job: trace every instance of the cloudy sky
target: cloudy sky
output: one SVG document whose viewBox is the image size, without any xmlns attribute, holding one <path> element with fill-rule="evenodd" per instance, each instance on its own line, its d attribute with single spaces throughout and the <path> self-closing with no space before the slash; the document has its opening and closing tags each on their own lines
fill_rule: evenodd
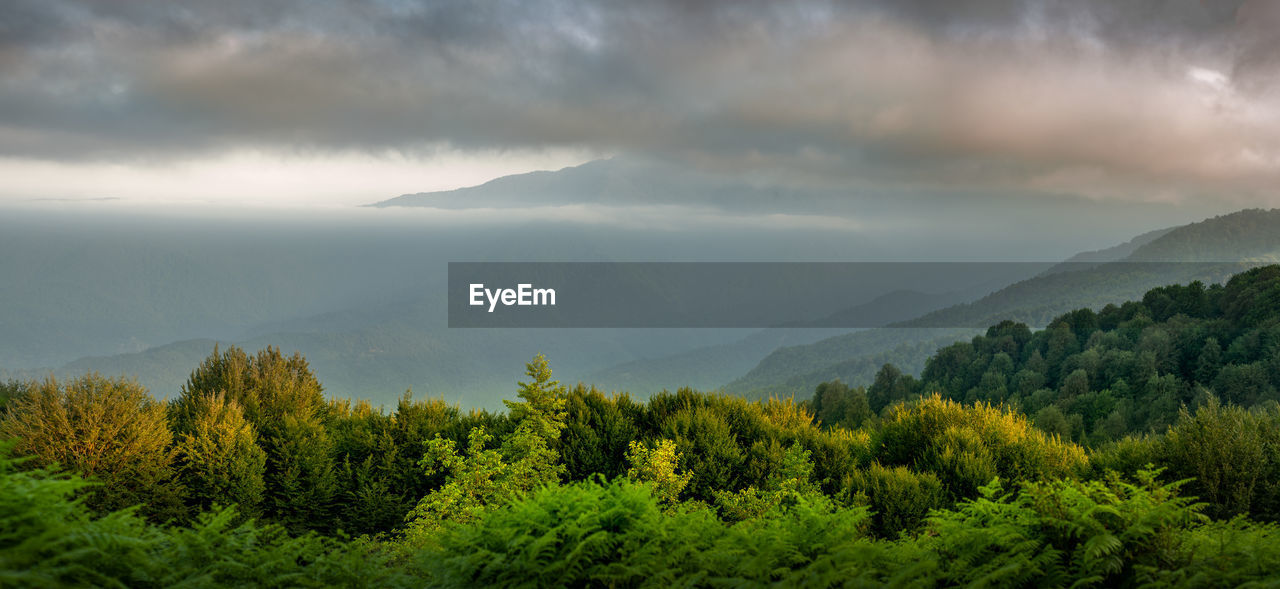
<svg viewBox="0 0 1280 589">
<path fill-rule="evenodd" d="M 643 154 L 731 177 L 747 171 L 780 184 L 848 187 L 849 191 L 962 189 L 1037 196 L 1075 195 L 1091 199 L 1280 206 L 1280 13 L 1280 0 L 933 0 L 665 2 L 318 0 L 112 1 L 0 0 L 0 199 L 123 197 L 218 199 L 264 198 L 297 203 L 366 203 L 403 193 L 466 186 L 506 173 L 561 167 L 608 155 Z"/>
</svg>

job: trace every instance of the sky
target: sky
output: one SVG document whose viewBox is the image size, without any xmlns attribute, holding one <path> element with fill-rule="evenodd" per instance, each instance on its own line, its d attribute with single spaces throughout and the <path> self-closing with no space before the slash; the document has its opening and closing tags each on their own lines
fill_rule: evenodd
<svg viewBox="0 0 1280 589">
<path fill-rule="evenodd" d="M 603 157 L 637 154 L 731 178 L 748 173 L 778 185 L 836 187 L 855 192 L 937 190 L 1160 203 L 1221 203 L 1223 208 L 1280 205 L 1280 0 L 927 0 L 667 2 L 518 0 L 417 2 L 413 1 L 221 0 L 216 2 L 0 0 L 0 203 L 41 199 L 144 198 L 160 201 L 261 202 L 314 206 L 365 204 L 401 194 L 473 185 L 503 174 L 564 167 Z"/>
</svg>

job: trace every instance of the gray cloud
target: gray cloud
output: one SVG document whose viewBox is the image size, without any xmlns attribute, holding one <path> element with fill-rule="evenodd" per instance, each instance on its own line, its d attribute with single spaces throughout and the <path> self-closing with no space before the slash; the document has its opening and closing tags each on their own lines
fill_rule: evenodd
<svg viewBox="0 0 1280 589">
<path fill-rule="evenodd" d="M 294 150 L 416 150 L 441 145 L 483 149 L 573 146 L 664 155 L 739 174 L 745 170 L 775 179 L 871 187 L 922 184 L 1156 199 L 1214 194 L 1267 199 L 1280 180 L 1280 112 L 1276 86 L 1280 1 L 922 0 L 755 2 L 415 1 L 225 1 L 212 2 L 9 0 L 0 15 L 0 155 L 72 161 L 184 158 L 241 147 Z"/>
</svg>

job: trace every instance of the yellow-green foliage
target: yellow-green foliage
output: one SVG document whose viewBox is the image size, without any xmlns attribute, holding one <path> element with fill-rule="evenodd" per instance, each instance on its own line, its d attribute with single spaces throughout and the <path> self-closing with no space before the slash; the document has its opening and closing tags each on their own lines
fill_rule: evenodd
<svg viewBox="0 0 1280 589">
<path fill-rule="evenodd" d="M 171 433 L 167 424 L 164 406 L 155 400 L 136 381 L 91 374 L 61 383 L 52 377 L 31 385 L 27 391 L 9 402 L 5 417 L 0 423 L 0 437 L 16 439 L 16 452 L 33 458 L 32 464 L 38 466 L 60 466 L 102 482 L 88 494 L 88 505 L 102 512 L 142 503 L 145 512 L 158 518 L 176 515 L 179 488 L 173 482 Z"/>
<path fill-rule="evenodd" d="M 189 431 L 178 435 L 175 441 L 180 476 L 189 490 L 190 497 L 197 507 L 206 509 L 216 504 L 236 504 L 241 512 L 250 516 L 256 515 L 263 496 L 266 454 L 257 444 L 256 430 L 244 417 L 242 409 L 236 401 L 219 392 L 194 399 Z"/>
<path fill-rule="evenodd" d="M 1098 587 L 1179 586 L 1183 587 L 1272 586 L 1280 557 L 1280 530 L 1239 521 L 1205 525 L 1195 503 L 1176 494 L 1176 485 L 1158 485 L 1152 472 L 1140 472 L 1135 484 L 1119 480 L 1028 483 L 1008 491 L 998 483 L 986 486 L 978 498 L 951 509 L 934 510 L 922 532 L 888 540 L 868 536 L 866 507 L 831 509 L 804 501 L 728 527 L 705 511 L 665 511 L 649 490 L 626 481 L 590 481 L 543 489 L 500 510 L 487 511 L 473 523 L 443 530 L 438 543 L 419 555 L 434 584 L 446 587 L 490 586 L 623 587 L 767 586 L 842 587 Z"/>
<path fill-rule="evenodd" d="M 428 442 L 420 466 L 429 475 L 439 471 L 448 473 L 447 482 L 421 499 L 407 517 L 408 525 L 404 533 L 404 544 L 411 547 L 429 544 L 443 526 L 473 521 L 487 510 L 496 509 L 533 490 L 558 483 L 564 467 L 559 461 L 559 454 L 550 446 L 564 428 L 565 389 L 552 380 L 545 358 L 540 355 L 525 367 L 532 381 L 520 384 L 520 402 L 507 402 L 517 420 L 516 430 L 502 441 L 501 451 L 486 447 L 493 438 L 481 427 L 472 428 L 468 438 L 468 450 L 465 456 L 458 453 L 453 441 L 438 436 Z"/>
<path fill-rule="evenodd" d="M 793 398 L 788 397 L 783 399 L 773 397 L 759 403 L 751 403 L 748 407 L 758 407 L 763 420 L 773 427 L 783 431 L 798 432 L 815 429 L 813 422 L 813 415 L 800 404 L 796 403 Z"/>
<path fill-rule="evenodd" d="M 865 509 L 852 509 L 833 512 L 801 504 L 767 518 L 726 527 L 706 510 L 666 513 L 646 487 L 623 480 L 608 483 L 593 481 L 546 489 L 515 502 L 507 509 L 488 512 L 472 525 L 455 527 L 441 533 L 439 545 L 420 556 L 434 583 L 442 587 L 597 587 L 814 586 L 879 586 L 903 582 L 916 572 L 910 551 L 892 551 L 889 546 L 864 537 Z"/>
<path fill-rule="evenodd" d="M 680 456 L 673 441 L 662 439 L 650 448 L 636 441 L 630 443 L 627 459 L 630 466 L 627 472 L 627 477 L 634 481 L 651 484 L 655 498 L 671 507 L 677 503 L 680 495 L 688 484 L 691 477 L 690 473 L 677 473 Z"/>
<path fill-rule="evenodd" d="M 534 486 L 557 481 L 564 470 L 556 450 L 561 433 L 565 428 L 566 389 L 551 378 L 552 372 L 544 356 L 538 354 L 526 367 L 526 373 L 530 378 L 530 382 L 519 382 L 519 401 L 504 401 L 510 412 L 510 418 L 516 425 L 515 431 L 502 441 L 503 454 L 507 460 L 521 464 L 538 482 L 529 483 Z"/>
<path fill-rule="evenodd" d="M 242 406 L 246 418 L 261 429 L 287 415 L 308 419 L 320 416 L 326 405 L 320 384 L 302 355 L 285 356 L 278 348 L 269 347 L 250 356 L 240 348 L 233 346 L 220 353 L 218 348 L 193 371 L 174 404 L 175 429 L 183 430 L 190 410 L 189 405 L 197 402 L 201 395 L 222 392 Z"/>
<path fill-rule="evenodd" d="M 1139 471 L 1136 484 L 1118 480 L 1081 482 L 1066 480 L 1027 483 L 1016 493 L 1006 493 L 998 482 L 983 488 L 980 498 L 962 503 L 953 511 L 941 511 L 931 517 L 925 532 L 919 536 L 918 544 L 938 560 L 937 579 L 947 586 L 1107 587 L 1124 586 L 1165 586 L 1178 577 L 1168 573 L 1188 573 L 1191 586 L 1215 586 L 1213 573 L 1196 577 L 1191 572 L 1198 567 L 1213 568 L 1229 564 L 1229 560 L 1210 561 L 1214 556 L 1188 551 L 1187 540 L 1194 536 L 1194 526 L 1205 519 L 1191 499 L 1177 496 L 1177 485 L 1159 485 L 1154 471 Z M 1274 562 L 1275 554 L 1264 557 Z"/>
<path fill-rule="evenodd" d="M 885 465 L 901 465 L 937 474 L 954 497 L 974 497 L 978 488 L 997 476 L 1012 481 L 1028 481 L 1078 476 L 1089 466 L 1086 454 L 1082 447 L 1036 430 L 1024 416 L 1002 407 L 979 403 L 967 405 L 932 395 L 914 403 L 896 406 L 880 426 L 876 456 Z"/>
<path fill-rule="evenodd" d="M 446 483 L 423 498 L 407 516 L 408 525 L 405 531 L 406 540 L 411 545 L 423 544 L 446 523 L 462 524 L 475 520 L 483 510 L 496 507 L 513 498 L 523 486 L 512 465 L 504 461 L 499 451 L 485 447 L 492 439 L 481 426 L 471 431 L 467 453 L 464 457 L 457 452 L 453 441 L 438 437 L 428 442 L 420 465 L 428 475 L 440 470 L 450 475 Z"/>
</svg>

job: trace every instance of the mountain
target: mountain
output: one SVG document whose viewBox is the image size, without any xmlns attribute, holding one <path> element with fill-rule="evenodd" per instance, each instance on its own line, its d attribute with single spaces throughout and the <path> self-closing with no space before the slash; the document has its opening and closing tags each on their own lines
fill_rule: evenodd
<svg viewBox="0 0 1280 589">
<path fill-rule="evenodd" d="M 920 370 L 926 357 L 940 346 L 983 332 L 986 328 L 1008 318 L 1042 328 L 1051 319 L 1076 308 L 1097 308 L 1120 301 L 1140 299 L 1149 289 L 1169 284 L 1185 284 L 1195 280 L 1216 284 L 1245 269 L 1274 261 L 1280 253 L 1280 210 L 1250 209 L 1182 226 L 1144 233 L 1119 246 L 1079 254 L 1030 279 L 1017 282 L 970 303 L 959 304 L 894 324 L 891 329 L 880 329 L 839 336 L 805 345 L 776 350 L 745 374 L 723 386 L 726 391 L 751 396 L 809 394 L 816 385 L 837 378 L 851 385 L 869 384 L 880 364 L 889 360 L 907 372 Z"/>
<path fill-rule="evenodd" d="M 778 178 L 764 170 L 703 168 L 683 162 L 620 155 L 554 171 L 538 171 L 497 178 L 480 185 L 441 191 L 406 194 L 365 205 L 370 209 L 497 212 L 516 218 L 578 218 L 593 222 L 600 220 L 648 229 L 656 237 L 675 231 L 706 231 L 722 225 L 736 225 L 742 233 L 769 232 L 802 224 L 873 238 L 881 247 L 834 250 L 808 260 L 1052 260 L 1100 243 L 1111 243 L 1137 231 L 1180 224 L 1218 212 L 1199 203 L 1181 207 L 1121 200 L 1093 200 L 1066 195 L 1028 197 L 1024 194 L 1002 191 L 969 192 L 873 189 L 801 178 Z M 710 259 L 698 250 L 685 250 L 673 259 Z"/>
<path fill-rule="evenodd" d="M 40 210 L 3 211 L 0 222 L 0 375 L 73 374 L 87 370 L 136 376 L 159 396 L 169 395 L 216 342 L 299 351 L 313 359 L 331 393 L 390 401 L 408 388 L 476 406 L 492 405 L 509 392 L 521 365 L 536 353 L 547 353 L 566 382 L 589 378 L 607 388 L 643 392 L 685 384 L 710 387 L 746 373 L 777 346 L 808 344 L 829 332 L 756 335 L 740 330 L 460 330 L 447 328 L 443 303 L 449 261 L 624 261 L 821 262 L 923 260 L 1053 259 L 1098 243 L 1110 243 L 1132 233 L 1135 221 L 1147 228 L 1184 221 L 1193 211 L 1138 203 L 1101 203 L 1072 198 L 1025 199 L 1013 194 L 882 193 L 799 181 L 782 186 L 749 170 L 709 171 L 662 161 L 615 157 L 557 171 L 515 175 L 455 191 L 401 196 L 374 206 L 338 210 L 254 209 L 148 209 L 122 201 L 48 205 Z M 946 275 L 922 274 L 919 283 L 829 292 L 798 325 L 829 315 L 875 326 L 977 296 L 1027 276 L 1007 276 L 977 292 Z M 784 287 L 802 291 L 807 285 L 799 280 Z"/>
<path fill-rule="evenodd" d="M 1133 261 L 1228 262 L 1237 261 L 1273 263 L 1280 259 L 1280 209 L 1249 209 L 1177 228 L 1142 246 L 1131 254 L 1127 259 Z"/>
<path fill-rule="evenodd" d="M 674 391 L 681 387 L 689 387 L 701 390 L 714 390 L 724 383 L 750 369 L 771 352 L 781 347 L 805 344 L 830 337 L 833 332 L 842 332 L 847 330 L 816 328 L 778 328 L 755 331 L 735 341 L 678 352 L 668 352 L 660 356 L 638 359 L 593 372 L 587 376 L 585 380 L 607 390 L 624 391 L 640 395 L 666 390 Z"/>
<path fill-rule="evenodd" d="M 913 290 L 900 289 L 885 294 L 865 303 L 834 313 L 823 322 L 829 325 L 851 325 L 871 327 L 881 327 L 918 316 L 926 312 L 968 300 L 965 294 L 957 292 L 935 293 L 926 293 Z"/>
<path fill-rule="evenodd" d="M 1160 232 L 1155 238 L 1139 244 L 1129 254 L 1108 263 L 1093 261 L 1069 261 L 1052 268 L 1043 275 L 1011 285 L 972 303 L 958 305 L 897 324 L 902 327 L 965 326 L 994 325 L 1005 318 L 1042 327 L 1053 317 L 1077 308 L 1098 308 L 1106 304 L 1140 297 L 1151 288 L 1168 284 L 1184 284 L 1195 280 L 1217 283 L 1247 268 L 1276 261 L 1280 255 L 1280 210 L 1249 209 Z"/>
<path fill-rule="evenodd" d="M 1079 253 L 1045 271 L 1045 275 L 1072 271 L 1077 271 L 1105 263 L 1116 262 L 1126 259 L 1142 247 L 1162 237 L 1177 228 L 1170 227 L 1152 231 L 1142 234 L 1123 244 L 1104 249 Z"/>
<path fill-rule="evenodd" d="M 409 194 L 367 205 L 376 208 L 399 207 L 429 207 L 443 209 L 508 208 L 541 207 L 584 204 L 620 206 L 655 205 L 698 205 L 739 209 L 785 208 L 800 201 L 792 191 L 735 181 L 653 160 L 620 157 L 593 161 L 555 171 L 538 171 L 501 177 L 480 185 L 452 190 Z"/>
<path fill-rule="evenodd" d="M 586 380 L 608 389 L 644 394 L 687 386 L 701 390 L 715 389 L 753 369 L 772 352 L 781 348 L 806 345 L 821 340 L 847 335 L 856 341 L 863 337 L 847 328 L 821 327 L 832 325 L 867 326 L 884 325 L 977 296 L 970 292 L 982 287 L 967 290 L 935 294 L 899 289 L 876 297 L 866 302 L 840 311 L 808 328 L 778 328 L 755 331 L 737 341 L 698 348 L 693 350 L 636 360 L 591 373 Z M 869 352 L 885 344 L 882 340 L 873 340 L 858 348 L 862 352 Z M 750 386 L 749 381 L 735 383 L 735 390 L 742 392 L 742 385 Z"/>
<path fill-rule="evenodd" d="M 1122 260 L 1130 256 L 1140 248 L 1162 237 L 1178 228 L 1170 227 L 1155 230 L 1142 234 L 1125 243 L 1108 248 L 1076 254 L 1063 262 L 1064 267 L 1079 264 L 1101 262 L 1112 262 Z"/>
<path fill-rule="evenodd" d="M 770 353 L 750 370 L 722 387 L 727 392 L 750 398 L 786 397 L 807 398 L 818 384 L 835 380 L 854 385 L 869 384 L 880 367 L 887 363 L 893 363 L 905 372 L 917 372 L 923 368 L 924 361 L 939 348 L 980 333 L 978 329 L 926 329 L 878 328 L 837 336 L 806 345 L 782 347 Z"/>
<path fill-rule="evenodd" d="M 419 301 L 359 312 L 323 314 L 309 321 L 299 320 L 284 324 L 294 331 L 274 331 L 243 339 L 217 341 L 223 347 L 235 344 L 251 351 L 275 345 L 288 353 L 297 351 L 307 358 L 329 395 L 370 399 L 376 403 L 391 403 L 406 389 L 473 407 L 500 408 L 502 398 L 513 395 L 513 384 L 522 378 L 524 363 L 540 352 L 556 365 L 557 377 L 571 384 L 594 370 L 663 352 L 680 352 L 725 341 L 733 337 L 718 330 L 628 330 L 592 329 L 569 330 L 539 329 L 449 329 L 440 324 L 434 301 Z M 59 367 L 55 372 L 63 377 L 90 372 L 136 375 L 159 398 L 175 395 L 191 371 L 214 350 L 214 339 L 195 339 L 153 347 L 137 353 L 82 358 Z"/>
</svg>

